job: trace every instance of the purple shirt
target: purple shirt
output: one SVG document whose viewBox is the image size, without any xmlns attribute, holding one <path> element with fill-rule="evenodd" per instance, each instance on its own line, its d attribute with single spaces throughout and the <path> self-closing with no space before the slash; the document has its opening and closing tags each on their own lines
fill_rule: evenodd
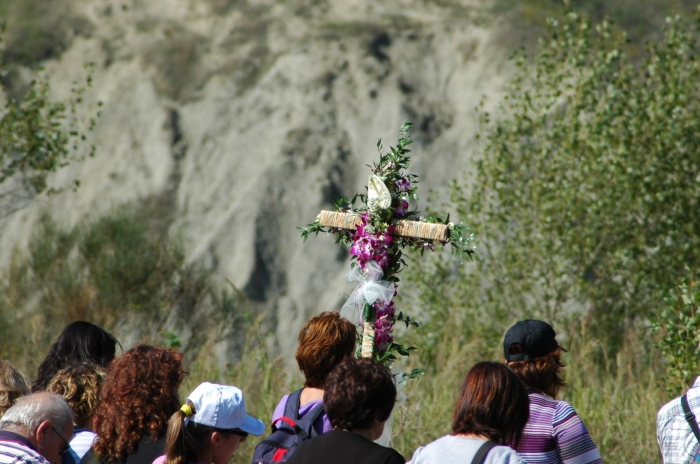
<svg viewBox="0 0 700 464">
<path fill-rule="evenodd" d="M 516 450 L 528 464 L 602 464 L 602 459 L 585 425 L 569 403 L 555 400 L 541 393 L 529 391 L 530 407 L 530 416 L 523 433 L 522 439 Z"/>
<path fill-rule="evenodd" d="M 333 428 L 327 415 L 324 410 L 313 425 L 318 434 L 323 434 L 333 429 Z M 274 410 L 272 417 L 272 422 L 284 415 L 284 411 L 289 395 L 284 395 Z M 302 418 L 315 406 L 322 403 L 322 400 L 315 400 L 308 403 L 301 405 L 299 409 L 299 418 Z"/>
</svg>

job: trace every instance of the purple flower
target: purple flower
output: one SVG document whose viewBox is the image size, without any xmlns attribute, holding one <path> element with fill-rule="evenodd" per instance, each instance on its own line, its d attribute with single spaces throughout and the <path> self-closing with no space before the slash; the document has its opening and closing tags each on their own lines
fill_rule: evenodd
<svg viewBox="0 0 700 464">
<path fill-rule="evenodd" d="M 404 217 L 409 207 L 409 203 L 405 200 L 401 200 L 399 205 L 396 207 L 395 211 L 395 215 L 397 216 Z"/>
<path fill-rule="evenodd" d="M 375 331 L 375 344 L 377 348 L 380 353 L 384 353 L 393 341 L 393 337 L 389 331 L 382 329 L 380 329 Z"/>
<path fill-rule="evenodd" d="M 396 186 L 399 191 L 407 192 L 411 187 L 411 183 L 408 179 L 404 178 L 400 178 L 400 179 L 396 181 Z"/>
<path fill-rule="evenodd" d="M 393 317 L 395 314 L 395 309 L 393 301 L 388 304 L 381 302 L 375 303 L 376 317 L 379 319 L 385 317 Z"/>
</svg>

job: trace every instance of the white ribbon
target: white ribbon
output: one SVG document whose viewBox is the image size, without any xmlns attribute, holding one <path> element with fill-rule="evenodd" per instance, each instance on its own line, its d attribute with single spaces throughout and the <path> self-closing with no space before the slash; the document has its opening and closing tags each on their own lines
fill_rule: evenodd
<svg viewBox="0 0 700 464">
<path fill-rule="evenodd" d="M 374 261 L 367 261 L 364 272 L 356 265 L 347 275 L 348 282 L 356 282 L 357 286 L 341 309 L 341 316 L 355 323 L 361 322 L 362 309 L 364 306 L 365 302 L 371 305 L 376 301 L 380 301 L 386 304 L 390 302 L 394 295 L 394 285 L 391 281 L 380 280 L 383 276 L 383 272 L 379 265 Z"/>
</svg>

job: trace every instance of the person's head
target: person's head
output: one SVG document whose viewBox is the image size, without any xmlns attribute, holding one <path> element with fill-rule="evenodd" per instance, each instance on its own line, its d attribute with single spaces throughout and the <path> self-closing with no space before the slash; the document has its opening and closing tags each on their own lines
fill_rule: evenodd
<svg viewBox="0 0 700 464">
<path fill-rule="evenodd" d="M 166 464 L 186 464 L 196 462 L 201 463 L 228 464 L 234 453 L 245 440 L 248 434 L 259 436 L 266 430 L 263 422 L 247 414 L 242 390 L 236 387 L 203 382 L 188 397 L 186 402 L 170 419 L 166 439 Z"/>
<path fill-rule="evenodd" d="M 16 403 L 19 398 L 30 393 L 29 385 L 24 375 L 20 372 L 8 361 L 4 360 L 0 360 L 0 417 L 12 406 Z"/>
<path fill-rule="evenodd" d="M 48 354 L 39 366 L 37 378 L 32 385 L 32 392 L 45 390 L 48 384 L 58 371 L 67 366 L 76 362 L 91 362 L 105 369 L 114 358 L 118 342 L 116 338 L 97 325 L 83 321 L 75 321 L 64 328 L 64 329 L 50 349 Z"/>
<path fill-rule="evenodd" d="M 116 358 L 110 363 L 93 420 L 94 430 L 98 436 L 93 445 L 93 449 L 99 456 L 108 461 L 120 460 L 124 461 L 128 455 L 136 451 L 138 442 L 145 435 L 155 441 L 164 435 L 169 417 L 180 407 L 178 388 L 185 374 L 182 364 L 182 354 L 174 349 L 144 345 L 139 345 Z"/>
<path fill-rule="evenodd" d="M 561 389 L 566 386 L 563 371 L 565 365 L 561 360 L 561 354 L 564 350 L 556 340 L 556 334 L 552 327 L 545 322 L 536 320 L 524 320 L 517 323 L 508 330 L 504 338 L 504 359 L 507 364 L 527 387 L 555 398 Z"/>
<path fill-rule="evenodd" d="M 68 449 L 73 430 L 72 414 L 70 407 L 65 400 L 57 395 L 45 391 L 20 398 L 18 402 L 7 411 L 0 421 L 0 429 L 14 432 L 26 438 L 37 450 L 43 456 L 52 464 L 61 464 L 61 455 Z"/>
<path fill-rule="evenodd" d="M 91 420 L 99 399 L 100 390 L 106 374 L 104 369 L 94 364 L 81 362 L 69 365 L 57 373 L 47 386 L 46 391 L 57 394 L 65 399 L 72 408 L 74 424 L 84 428 L 92 428 Z"/>
<path fill-rule="evenodd" d="M 522 432 L 529 418 L 529 400 L 525 386 L 510 369 L 501 363 L 491 362 L 481 362 L 474 365 L 467 374 L 463 382 L 453 415 L 452 430 L 454 434 L 468 434 L 485 436 L 490 440 L 502 445 L 509 444 L 515 446 L 519 443 L 522 436 Z"/>
<path fill-rule="evenodd" d="M 347 359 L 341 363 L 329 374 L 324 387 L 324 395 L 323 399 L 324 407 L 334 429 L 347 430 L 346 431 L 375 429 L 378 434 L 374 439 L 380 438 L 383 428 L 383 424 L 389 417 L 393 409 L 397 393 L 393 378 L 389 369 L 374 359 L 366 358 L 359 359 Z"/>
<path fill-rule="evenodd" d="M 300 370 L 306 378 L 305 387 L 322 388 L 329 372 L 344 359 L 353 355 L 356 341 L 356 328 L 349 320 L 340 317 L 339 312 L 324 312 L 307 320 L 299 333 L 299 343 L 296 353 L 296 359 Z"/>
</svg>

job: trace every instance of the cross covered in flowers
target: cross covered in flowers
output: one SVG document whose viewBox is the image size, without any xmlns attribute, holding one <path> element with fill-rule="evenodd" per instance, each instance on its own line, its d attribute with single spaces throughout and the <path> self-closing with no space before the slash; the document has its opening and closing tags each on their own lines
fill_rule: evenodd
<svg viewBox="0 0 700 464">
<path fill-rule="evenodd" d="M 384 155 L 381 140 L 376 144 L 380 154 L 379 162 L 374 164 L 368 181 L 367 194 L 357 194 L 351 199 L 338 199 L 335 211 L 322 211 L 313 223 L 299 228 L 304 242 L 312 234 L 323 232 L 336 235 L 338 243 L 349 247 L 352 262 L 348 280 L 356 283 L 356 287 L 342 308 L 341 315 L 363 326 L 361 357 L 374 357 L 390 365 L 396 358 L 394 352 L 406 356 L 413 347 L 407 347 L 395 342 L 392 333 L 393 326 L 398 321 L 417 327 L 417 323 L 401 311 L 397 314 L 393 299 L 398 290 L 398 274 L 407 265 L 402 256 L 405 247 L 423 252 L 427 249 L 434 250 L 435 244 L 451 244 L 456 255 L 471 257 L 474 252 L 469 246 L 474 237 L 464 225 L 450 223 L 448 215 L 418 216 L 415 207 L 418 176 L 406 173 L 410 160 L 408 147 L 412 142 L 409 136 L 410 122 L 401 127 L 397 146 Z"/>
</svg>

